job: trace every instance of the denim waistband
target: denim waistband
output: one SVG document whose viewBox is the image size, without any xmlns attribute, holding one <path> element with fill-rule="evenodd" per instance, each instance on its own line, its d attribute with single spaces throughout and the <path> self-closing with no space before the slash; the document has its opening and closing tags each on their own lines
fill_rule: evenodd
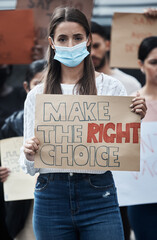
<svg viewBox="0 0 157 240">
<path fill-rule="evenodd" d="M 51 180 L 55 179 L 58 180 L 68 180 L 69 178 L 74 179 L 78 179 L 76 180 L 83 179 L 96 176 L 98 177 L 102 177 L 100 176 L 105 175 L 107 177 L 113 176 L 112 175 L 111 171 L 106 171 L 105 173 L 101 174 L 92 174 L 76 173 L 43 173 L 39 174 L 42 176 L 46 176 Z"/>
</svg>

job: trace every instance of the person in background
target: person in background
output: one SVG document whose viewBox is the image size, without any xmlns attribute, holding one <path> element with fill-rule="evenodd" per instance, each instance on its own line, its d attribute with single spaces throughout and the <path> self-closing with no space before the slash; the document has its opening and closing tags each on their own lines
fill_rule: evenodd
<svg viewBox="0 0 157 240">
<path fill-rule="evenodd" d="M 6 203 L 7 205 L 6 218 L 6 222 L 9 234 L 13 238 L 17 236 L 17 239 L 19 239 L 23 240 L 28 239 L 25 235 L 29 233 L 27 232 L 32 230 L 31 229 L 23 230 L 23 233 L 20 233 L 24 226 L 27 219 L 32 202 L 31 200 L 24 200 L 22 201 L 15 201 Z M 1 128 L 0 131 L 0 140 L 2 139 L 19 136 L 23 136 L 23 110 L 14 113 L 9 117 L 6 119 L 4 124 Z M 32 62 L 29 66 L 26 75 L 26 79 L 23 83 L 23 87 L 24 87 L 26 93 L 33 89 L 36 85 L 41 83 L 43 71 L 46 65 L 46 61 L 44 60 L 39 60 Z M 0 167 L 0 181 L 2 182 L 6 181 L 10 173 L 10 170 L 6 168 L 2 167 Z M 17 235 L 19 232 L 19 238 Z"/>
<path fill-rule="evenodd" d="M 129 95 L 133 92 L 138 90 L 142 87 L 141 86 L 140 82 L 135 78 L 134 77 L 127 74 L 116 68 L 110 68 L 110 61 L 109 57 L 110 45 L 110 39 L 109 34 L 108 34 L 106 29 L 97 23 L 93 22 L 91 22 L 92 42 L 91 54 L 93 62 L 95 68 L 97 72 L 102 72 L 115 78 L 119 80 L 124 86 L 126 90 L 128 95 Z"/>
<path fill-rule="evenodd" d="M 140 95 L 146 98 L 146 102 L 150 103 L 157 104 L 157 36 L 153 36 L 151 37 L 145 38 L 141 43 L 139 47 L 138 54 L 138 60 L 140 68 L 143 74 L 145 74 L 146 82 L 144 86 L 139 90 Z M 147 204 L 131 206 L 128 207 L 128 216 L 130 224 L 135 234 L 136 240 L 156 240 L 157 238 L 157 203 L 153 203 L 155 204 Z M 146 115 L 143 121 L 157 121 L 157 116 L 152 112 L 152 108 L 149 109 L 149 103 L 148 105 L 148 110 Z M 154 119 L 151 117 L 155 117 Z M 144 190 L 147 191 L 147 189 Z"/>
<path fill-rule="evenodd" d="M 22 87 L 17 87 L 15 88 L 6 84 L 7 79 L 12 72 L 12 66 L 10 65 L 2 64 L 4 65 L 0 65 L 0 130 L 6 119 L 8 117 L 15 111 L 23 109 L 24 102 L 26 95 Z M 4 202 L 3 191 L 3 184 L 2 184 L 6 179 L 9 173 L 9 169 L 3 168 L 0 165 L 0 235 L 2 239 L 10 240 L 11 238 L 9 235 L 6 225 L 5 220 L 5 210 L 6 210 Z"/>
<path fill-rule="evenodd" d="M 110 42 L 110 38 L 105 28 L 104 28 L 100 25 L 94 22 L 91 22 L 92 42 L 91 54 L 93 62 L 95 68 L 97 72 L 102 72 L 115 78 L 119 80 L 123 84 L 126 89 L 128 95 L 135 91 L 140 89 L 141 85 L 138 81 L 138 80 L 131 76 L 123 72 L 116 68 L 112 69 L 109 64 L 109 60 Z M 124 230 L 125 240 L 129 240 L 130 238 L 130 228 L 128 219 L 127 214 L 127 208 L 125 207 L 120 207 L 120 211 L 122 219 L 123 225 Z"/>
<path fill-rule="evenodd" d="M 8 77 L 12 74 L 12 65 L 8 65 L 5 64 L 1 65 L 0 66 L 0 129 L 4 123 L 5 119 L 11 115 L 15 111 L 23 109 L 23 107 L 26 96 L 24 89 L 21 87 L 16 87 L 8 86 L 6 82 L 7 82 Z"/>
<path fill-rule="evenodd" d="M 90 171 L 82 170 L 82 173 L 66 169 L 44 168 L 34 168 L 34 157 L 39 148 L 39 140 L 34 136 L 35 108 L 35 100 L 36 94 L 57 94 L 102 95 L 123 96 L 127 94 L 121 82 L 113 78 L 102 73 L 95 72 L 90 54 L 91 42 L 91 34 L 88 22 L 84 14 L 77 9 L 68 7 L 64 8 L 58 8 L 54 10 L 51 20 L 49 30 L 49 53 L 48 68 L 45 74 L 45 79 L 44 83 L 35 87 L 27 96 L 24 111 L 24 145 L 20 157 L 20 162 L 23 170 L 31 175 L 39 172 L 35 190 L 33 224 L 36 239 L 44 240 L 71 239 L 69 240 L 79 239 L 84 240 L 88 239 L 93 240 L 102 240 L 107 239 L 122 240 L 124 239 L 121 219 L 118 206 L 116 191 L 111 172 Z M 140 115 L 142 119 L 145 116 L 146 110 L 145 100 L 138 95 L 131 106 L 133 112 Z M 105 189 L 111 193 L 106 199 L 102 197 Z"/>
</svg>

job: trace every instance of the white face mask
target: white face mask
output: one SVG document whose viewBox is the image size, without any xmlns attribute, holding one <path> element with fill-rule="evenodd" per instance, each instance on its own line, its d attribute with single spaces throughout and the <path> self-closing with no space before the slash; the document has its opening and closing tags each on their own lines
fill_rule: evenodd
<svg viewBox="0 0 157 240">
<path fill-rule="evenodd" d="M 68 47 L 58 46 L 54 45 L 55 49 L 55 54 L 54 59 L 60 62 L 66 66 L 70 67 L 74 67 L 79 65 L 85 58 L 85 57 L 89 55 L 89 53 L 86 46 L 87 42 L 88 41 L 85 41 L 72 47 Z"/>
</svg>

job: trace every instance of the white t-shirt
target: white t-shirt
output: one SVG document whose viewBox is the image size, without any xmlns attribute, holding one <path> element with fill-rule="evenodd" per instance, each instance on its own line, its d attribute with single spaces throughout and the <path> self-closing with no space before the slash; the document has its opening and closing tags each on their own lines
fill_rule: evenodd
<svg viewBox="0 0 157 240">
<path fill-rule="evenodd" d="M 141 85 L 139 81 L 135 78 L 134 77 L 127 74 L 123 72 L 116 68 L 115 68 L 113 69 L 112 70 L 112 74 L 111 76 L 119 80 L 124 86 L 127 92 L 127 95 L 131 95 L 134 92 L 138 91 L 141 87 Z"/>
<path fill-rule="evenodd" d="M 35 98 L 36 94 L 43 94 L 44 86 L 44 84 L 39 84 L 41 85 L 38 85 L 34 88 L 28 94 L 25 102 L 24 113 L 24 144 L 27 139 L 33 138 L 34 134 L 35 112 Z M 109 76 L 102 73 L 96 78 L 96 81 L 97 95 L 120 96 L 125 96 L 127 95 L 126 91 L 124 87 L 121 83 L 120 81 L 115 79 L 110 76 Z M 75 172 L 74 170 L 62 169 L 44 168 L 40 169 L 38 168 L 34 168 L 34 162 L 27 160 L 24 153 L 22 147 L 20 157 L 20 164 L 23 170 L 31 175 L 33 175 L 37 172 L 41 173 L 62 172 Z M 61 84 L 62 92 L 64 94 L 68 95 L 72 95 L 73 93 L 74 84 Z M 83 173 L 102 173 L 104 172 L 98 171 L 86 171 L 81 170 L 80 172 Z M 79 172 L 77 169 L 76 172 Z"/>
</svg>

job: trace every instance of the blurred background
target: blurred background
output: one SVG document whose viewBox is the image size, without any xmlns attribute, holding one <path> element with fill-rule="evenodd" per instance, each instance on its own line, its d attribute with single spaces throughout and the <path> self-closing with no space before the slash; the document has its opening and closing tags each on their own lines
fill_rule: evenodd
<svg viewBox="0 0 157 240">
<path fill-rule="evenodd" d="M 128 12 L 141 13 L 147 8 L 156 8 L 157 6 L 157 0 L 131 0 L 133 1 L 127 0 L 98 0 L 94 0 L 92 17 L 92 21 L 94 21 L 100 24 L 106 28 L 110 37 L 110 31 L 112 24 L 112 17 L 115 11 L 116 12 Z M 14 65 L 13 70 L 14 74 L 9 78 L 8 79 L 8 83 L 14 86 L 16 86 L 23 82 L 22 76 L 24 76 L 24 72 L 26 68 L 26 66 L 25 65 L 21 65 L 20 69 L 18 66 L 18 71 L 16 71 L 17 69 L 16 65 Z M 144 75 L 137 69 L 120 69 L 122 70 L 128 74 L 129 74 L 135 77 L 140 81 L 143 86 L 145 82 Z M 0 10 L 13 9 L 15 9 L 17 0 L 0 0 Z M 14 80 L 16 78 L 16 74 L 18 74 L 17 77 L 17 81 L 13 81 L 12 76 L 14 76 Z M 21 70 L 21 75 L 20 73 Z"/>
</svg>

